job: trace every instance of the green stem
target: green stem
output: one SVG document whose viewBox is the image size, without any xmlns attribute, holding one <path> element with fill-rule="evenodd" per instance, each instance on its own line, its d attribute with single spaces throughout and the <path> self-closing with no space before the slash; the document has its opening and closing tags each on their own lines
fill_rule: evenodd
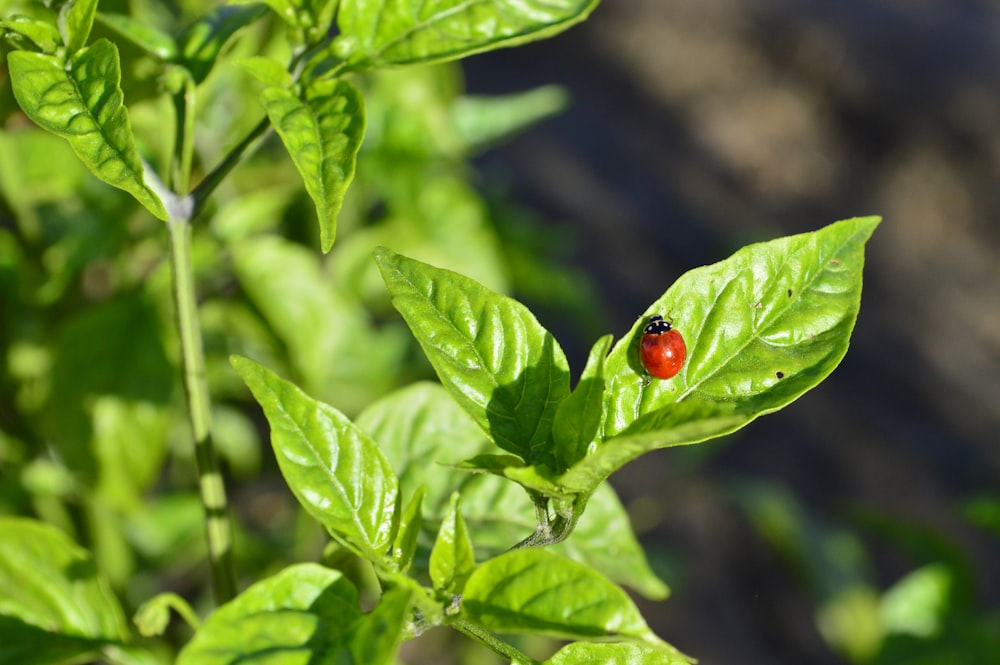
<svg viewBox="0 0 1000 665">
<path fill-rule="evenodd" d="M 501 640 L 481 627 L 465 620 L 459 620 L 447 625 L 464 634 L 485 646 L 499 655 L 513 665 L 540 665 L 540 661 L 533 659 L 509 644 Z"/>
<path fill-rule="evenodd" d="M 193 202 L 193 216 L 197 214 L 210 196 L 223 180 L 225 176 L 237 166 L 247 152 L 271 127 L 269 118 L 265 117 L 255 126 L 239 144 L 229 151 L 223 161 L 210 172 L 195 188 L 191 195 Z"/>
<path fill-rule="evenodd" d="M 222 604 L 235 596 L 236 585 L 232 546 L 232 528 L 223 480 L 218 468 L 211 432 L 211 406 L 206 378 L 202 339 L 198 316 L 191 256 L 191 226 L 187 219 L 170 218 L 167 225 L 170 237 L 176 321 L 181 343 L 183 379 L 194 438 L 200 496 L 206 515 L 206 530 L 214 592 L 217 604 Z"/>
</svg>

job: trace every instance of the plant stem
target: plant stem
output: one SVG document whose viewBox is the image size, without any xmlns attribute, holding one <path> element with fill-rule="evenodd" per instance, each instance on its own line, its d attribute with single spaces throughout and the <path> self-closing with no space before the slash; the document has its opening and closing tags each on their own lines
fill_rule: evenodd
<svg viewBox="0 0 1000 665">
<path fill-rule="evenodd" d="M 229 172 L 238 165 L 246 153 L 271 127 L 269 118 L 265 117 L 253 128 L 241 142 L 228 152 L 223 161 L 210 172 L 195 188 L 191 194 L 193 202 L 193 214 L 196 216 L 211 194 L 218 186 Z"/>
<path fill-rule="evenodd" d="M 167 223 L 170 238 L 176 323 L 181 343 L 183 379 L 194 438 L 200 496 L 206 515 L 206 534 L 216 603 L 221 605 L 235 596 L 236 585 L 232 546 L 232 528 L 223 480 L 218 468 L 211 432 L 211 406 L 206 378 L 203 345 L 198 316 L 191 256 L 191 225 L 187 219 L 172 218 Z"/>
<path fill-rule="evenodd" d="M 540 665 L 539 661 L 533 659 L 509 644 L 501 640 L 481 627 L 465 620 L 459 620 L 447 625 L 482 644 L 502 657 L 513 665 Z"/>
</svg>

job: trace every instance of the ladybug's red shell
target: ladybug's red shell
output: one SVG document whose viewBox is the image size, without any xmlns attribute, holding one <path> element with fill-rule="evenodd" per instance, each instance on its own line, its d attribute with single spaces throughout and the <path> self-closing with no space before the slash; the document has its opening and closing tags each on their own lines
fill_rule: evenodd
<svg viewBox="0 0 1000 665">
<path fill-rule="evenodd" d="M 651 317 L 643 331 L 640 349 L 640 358 L 644 367 L 649 374 L 660 379 L 669 379 L 675 376 L 680 370 L 686 358 L 686 347 L 683 337 L 677 330 L 673 329 L 671 323 L 658 315 Z"/>
</svg>

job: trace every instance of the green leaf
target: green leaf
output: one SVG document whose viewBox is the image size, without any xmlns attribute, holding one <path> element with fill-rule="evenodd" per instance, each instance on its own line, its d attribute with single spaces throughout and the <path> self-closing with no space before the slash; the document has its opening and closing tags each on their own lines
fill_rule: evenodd
<svg viewBox="0 0 1000 665">
<path fill-rule="evenodd" d="M 31 17 L 18 15 L 14 15 L 0 21 L 0 29 L 22 36 L 28 40 L 43 53 L 52 54 L 62 45 L 61 37 L 57 28 L 49 22 Z"/>
<path fill-rule="evenodd" d="M 459 58 L 479 52 L 526 43 L 556 34 L 585 19 L 598 4 L 598 0 L 436 0 L 431 2 L 409 3 L 396 0 L 342 0 L 337 21 L 342 35 L 338 39 L 350 45 L 350 61 L 355 68 L 374 68 L 422 62 L 435 62 Z"/>
<path fill-rule="evenodd" d="M 234 356 L 230 361 L 263 408 L 271 428 L 271 440 L 281 471 L 293 492 L 304 507 L 347 547 L 376 563 L 386 555 L 394 531 L 393 524 L 397 492 L 397 478 L 375 443 L 336 409 L 314 400 L 290 383 L 250 360 Z"/>
<path fill-rule="evenodd" d="M 422 505 L 426 491 L 426 487 L 421 487 L 413 496 L 402 513 L 399 522 L 398 529 L 393 546 L 393 558 L 396 572 L 404 573 L 409 569 L 416 551 L 419 535 L 423 524 Z"/>
<path fill-rule="evenodd" d="M 74 54 L 84 47 L 90 35 L 97 9 L 98 0 L 68 0 L 60 9 L 57 23 L 68 54 Z"/>
<path fill-rule="evenodd" d="M 351 631 L 348 647 L 352 665 L 391 665 L 396 662 L 395 656 L 402 638 L 405 624 L 409 620 L 412 596 L 410 589 L 403 587 L 398 587 L 389 590 L 383 595 L 375 609 L 356 622 Z M 345 661 L 337 660 L 338 664 Z"/>
<path fill-rule="evenodd" d="M 446 465 L 458 463 L 465 457 L 477 453 L 487 445 L 486 438 L 468 416 L 437 383 L 419 382 L 395 391 L 370 405 L 356 419 L 356 424 L 379 442 L 380 448 L 397 474 L 401 493 L 405 497 L 425 493 L 425 513 L 439 519 L 448 508 L 451 492 L 469 478 L 469 473 L 456 470 Z"/>
<path fill-rule="evenodd" d="M 475 567 L 475 558 L 472 544 L 460 510 L 461 495 L 457 492 L 452 495 L 450 507 L 441 524 L 436 541 L 430 555 L 430 576 L 436 590 L 458 595 Z"/>
<path fill-rule="evenodd" d="M 630 643 L 599 643 L 576 642 L 565 646 L 549 659 L 544 661 L 544 665 L 688 665 L 691 661 L 672 648 L 656 647 L 644 644 Z"/>
<path fill-rule="evenodd" d="M 568 367 L 564 354 L 550 333 L 542 327 L 528 309 L 516 301 L 493 292 L 469 278 L 404 257 L 384 248 L 378 248 L 375 257 L 396 308 L 401 313 L 429 359 L 446 389 L 500 447 L 532 463 L 550 458 L 549 435 L 557 406 L 569 393 Z"/>
<path fill-rule="evenodd" d="M 312 45 L 325 39 L 333 20 L 333 15 L 337 8 L 338 0 L 262 0 L 267 5 L 276 13 L 291 27 L 297 29 L 298 34 L 294 34 L 292 38 L 295 43 Z M 249 0 L 238 0 L 244 2 Z"/>
<path fill-rule="evenodd" d="M 275 87 L 266 88 L 261 94 L 262 104 L 304 181 L 306 189 L 315 204 L 321 232 L 321 243 L 324 253 L 332 247 L 336 233 L 336 219 L 355 171 L 356 157 L 363 138 L 365 122 L 363 100 L 360 94 L 352 84 L 343 80 L 318 81 L 306 89 L 305 98 L 300 99 L 286 89 Z"/>
<path fill-rule="evenodd" d="M 633 637 L 647 641 L 656 641 L 638 610 L 623 590 L 589 567 L 541 549 L 530 548 L 512 551 L 481 564 L 468 580 L 463 594 L 462 611 L 466 617 L 490 630 L 503 633 L 532 632 L 563 638 L 601 638 L 619 636 Z"/>
<path fill-rule="evenodd" d="M 178 49 L 174 38 L 149 23 L 124 14 L 108 13 L 102 12 L 97 15 L 99 22 L 105 25 L 146 52 L 164 61 L 172 61 L 177 55 Z"/>
<path fill-rule="evenodd" d="M 315 252 L 272 234 L 252 238 L 232 246 L 233 264 L 241 285 L 275 334 L 286 348 L 289 360 L 305 390 L 350 414 L 358 411 L 391 387 L 397 376 L 395 372 L 408 341 L 403 330 L 378 331 L 371 324 L 368 313 L 357 301 L 341 291 L 324 268 Z"/>
<path fill-rule="evenodd" d="M 239 60 L 239 64 L 253 76 L 266 85 L 282 88 L 292 87 L 293 82 L 291 76 L 283 64 L 272 58 L 264 56 L 254 56 Z"/>
<path fill-rule="evenodd" d="M 727 260 L 684 273 L 647 311 L 626 336 L 615 345 L 606 363 L 607 389 L 603 439 L 623 433 L 649 432 L 659 424 L 647 422 L 641 428 L 636 423 L 644 416 L 691 399 L 730 404 L 749 419 L 780 409 L 822 381 L 839 363 L 846 352 L 860 305 L 865 244 L 881 219 L 869 216 L 836 223 L 817 231 L 744 247 Z M 650 314 L 670 316 L 687 343 L 687 359 L 679 374 L 670 380 L 654 380 L 646 386 L 637 353 L 642 327 Z"/>
<path fill-rule="evenodd" d="M 598 445 L 596 451 L 573 466 L 555 481 L 568 492 L 588 493 L 625 464 L 650 451 L 661 448 L 696 443 L 735 431 L 751 420 L 754 414 L 739 410 L 738 405 L 704 400 L 700 398 L 692 397 L 685 401 L 650 413 L 635 423 L 634 427 Z"/>
<path fill-rule="evenodd" d="M 351 624 L 361 616 L 356 588 L 340 573 L 314 564 L 301 564 L 286 568 L 276 575 L 254 584 L 232 601 L 220 607 L 208 618 L 179 655 L 176 665 L 233 665 L 237 663 L 258 662 L 304 663 L 317 662 L 327 654 L 344 648 L 349 638 Z"/>
<path fill-rule="evenodd" d="M 54 527 L 28 519 L 13 517 L 0 517 L 0 594 L 0 662 L 30 665 L 34 664 L 88 660 L 86 654 L 95 654 L 103 645 L 122 643 L 128 639 L 128 632 L 121 607 L 90 556 Z"/>
<path fill-rule="evenodd" d="M 948 611 L 952 602 L 954 582 L 952 572 L 944 565 L 932 564 L 913 571 L 898 581 L 882 595 L 879 610 L 881 621 L 887 632 L 907 634 L 926 639 L 939 635 L 943 629 Z"/>
<path fill-rule="evenodd" d="M 216 62 L 222 49 L 235 32 L 262 17 L 268 11 L 263 4 L 254 4 L 231 6 L 221 6 L 204 15 L 184 30 L 179 37 L 180 57 L 179 62 L 189 70 L 195 83 L 201 83 L 207 76 Z"/>
<path fill-rule="evenodd" d="M 77 155 L 98 178 L 131 194 L 156 217 L 167 220 L 167 213 L 161 200 L 145 182 L 143 165 L 136 148 L 120 86 L 120 66 L 117 48 L 110 42 L 102 39 L 72 57 L 67 67 L 56 57 L 20 51 L 9 54 L 8 61 L 13 91 L 22 109 L 36 124 L 66 139 Z"/>
<path fill-rule="evenodd" d="M 564 110 L 569 104 L 568 94 L 559 86 L 543 86 L 524 92 L 499 96 L 465 96 L 456 100 L 452 108 L 452 118 L 458 132 L 466 146 L 480 148 L 503 140 L 535 124 Z"/>
<path fill-rule="evenodd" d="M 604 365 L 612 340 L 612 335 L 606 335 L 597 341 L 590 352 L 585 368 L 578 384 L 569 397 L 560 404 L 556 412 L 553 425 L 553 435 L 557 470 L 564 470 L 574 464 L 586 455 L 589 445 L 593 442 L 601 421 L 605 386 L 604 375 Z"/>
</svg>

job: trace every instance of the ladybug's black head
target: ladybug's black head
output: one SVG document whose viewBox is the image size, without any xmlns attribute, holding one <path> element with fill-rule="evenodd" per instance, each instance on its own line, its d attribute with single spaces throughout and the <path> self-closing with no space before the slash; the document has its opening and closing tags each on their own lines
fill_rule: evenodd
<svg viewBox="0 0 1000 665">
<path fill-rule="evenodd" d="M 653 315 L 648 321 L 643 331 L 643 334 L 653 334 L 657 335 L 666 333 L 672 329 L 672 324 L 659 315 Z"/>
</svg>

